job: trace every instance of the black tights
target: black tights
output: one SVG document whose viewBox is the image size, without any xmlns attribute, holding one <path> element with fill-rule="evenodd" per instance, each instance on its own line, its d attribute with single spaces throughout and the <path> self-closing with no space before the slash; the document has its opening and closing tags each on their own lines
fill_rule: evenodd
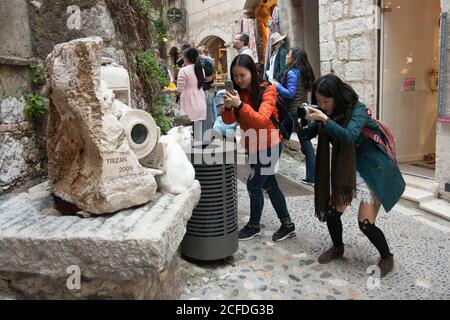
<svg viewBox="0 0 450 320">
<path fill-rule="evenodd" d="M 383 232 L 377 227 L 368 220 L 367 219 L 363 222 L 359 222 L 360 229 L 377 249 L 383 259 L 388 258 L 392 256 L 387 242 Z M 342 236 L 343 232 L 343 228 L 341 218 L 343 213 L 339 212 L 336 210 L 330 208 L 326 214 L 326 220 L 329 232 L 332 240 L 335 247 L 340 247 L 344 245 Z"/>
<path fill-rule="evenodd" d="M 379 228 L 374 225 L 376 224 L 371 224 L 367 218 L 364 222 L 359 222 L 360 229 L 378 250 L 382 258 L 385 259 L 393 256 L 390 250 L 384 234 Z"/>
<path fill-rule="evenodd" d="M 341 216 L 344 214 L 334 209 L 330 208 L 328 208 L 326 214 L 326 220 L 328 229 L 332 240 L 335 247 L 340 247 L 344 245 L 343 242 L 343 227 L 341 219 Z"/>
</svg>

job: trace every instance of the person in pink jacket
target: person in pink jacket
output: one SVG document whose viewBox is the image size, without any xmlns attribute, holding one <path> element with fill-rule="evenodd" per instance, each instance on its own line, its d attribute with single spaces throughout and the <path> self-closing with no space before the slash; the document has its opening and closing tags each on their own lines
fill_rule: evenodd
<svg viewBox="0 0 450 320">
<path fill-rule="evenodd" d="M 170 89 L 166 91 L 178 92 L 181 95 L 180 100 L 180 107 L 182 112 L 186 114 L 193 123 L 194 127 L 194 141 L 198 142 L 203 140 L 202 121 L 206 119 L 207 113 L 207 104 L 205 95 L 203 89 L 203 84 L 205 80 L 204 72 L 198 50 L 194 48 L 188 48 L 183 52 L 184 66 L 178 73 L 177 89 Z"/>
</svg>

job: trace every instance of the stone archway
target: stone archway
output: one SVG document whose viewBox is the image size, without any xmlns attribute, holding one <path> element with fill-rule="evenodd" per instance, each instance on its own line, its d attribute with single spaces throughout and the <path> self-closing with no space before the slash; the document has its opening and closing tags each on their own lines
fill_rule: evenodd
<svg viewBox="0 0 450 320">
<path fill-rule="evenodd" d="M 213 35 L 204 37 L 199 43 L 198 42 L 199 46 L 204 46 L 208 48 L 210 56 L 215 59 L 215 68 L 216 72 L 215 76 L 216 82 L 222 82 L 228 78 L 228 70 L 229 46 L 227 46 L 224 39 Z"/>
<path fill-rule="evenodd" d="M 198 45 L 205 42 L 205 39 L 208 39 L 212 37 L 216 37 L 222 39 L 224 42 L 226 46 L 231 45 L 233 37 L 233 34 L 222 29 L 218 27 L 210 26 L 207 29 L 198 34 L 194 40 L 195 44 Z"/>
<path fill-rule="evenodd" d="M 179 49 L 176 47 L 172 47 L 169 51 L 169 60 L 170 58 L 169 64 L 171 65 L 175 65 L 179 55 Z"/>
</svg>

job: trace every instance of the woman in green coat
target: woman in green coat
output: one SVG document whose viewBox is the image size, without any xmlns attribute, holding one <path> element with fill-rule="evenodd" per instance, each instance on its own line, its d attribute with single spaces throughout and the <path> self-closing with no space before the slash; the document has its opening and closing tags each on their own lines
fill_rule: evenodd
<svg viewBox="0 0 450 320">
<path fill-rule="evenodd" d="M 405 183 L 397 164 L 388 154 L 383 145 L 376 143 L 361 133 L 365 127 L 375 133 L 380 133 L 378 125 L 369 115 L 365 105 L 359 102 L 359 97 L 350 86 L 334 75 L 327 75 L 317 80 L 313 87 L 312 103 L 319 108 L 306 108 L 309 120 L 314 121 L 301 134 L 307 139 L 311 139 L 319 135 L 319 140 L 316 163 L 315 206 L 316 214 L 322 221 L 326 221 L 331 238 L 334 246 L 319 257 L 319 263 L 324 264 L 328 263 L 335 259 L 342 258 L 344 253 L 344 244 L 342 240 L 343 229 L 341 219 L 342 214 L 355 198 L 361 202 L 359 210 L 359 226 L 361 230 L 378 250 L 381 257 L 378 263 L 382 278 L 394 269 L 394 258 L 383 233 L 375 224 L 381 205 L 388 212 L 394 207 L 401 197 L 405 189 Z M 330 164 L 330 143 L 333 147 Z"/>
</svg>

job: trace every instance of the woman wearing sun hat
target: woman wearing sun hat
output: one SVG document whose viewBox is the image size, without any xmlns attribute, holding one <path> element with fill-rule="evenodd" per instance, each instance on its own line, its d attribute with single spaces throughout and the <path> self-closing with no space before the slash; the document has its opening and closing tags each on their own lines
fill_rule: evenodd
<svg viewBox="0 0 450 320">
<path fill-rule="evenodd" d="M 274 80 L 281 83 L 282 82 L 282 78 L 286 70 L 286 59 L 287 53 L 284 47 L 283 48 L 285 41 L 286 35 L 282 35 L 276 31 L 271 37 L 271 41 L 272 53 L 270 58 L 270 62 L 266 69 L 266 74 L 267 80 L 273 83 Z"/>
</svg>

